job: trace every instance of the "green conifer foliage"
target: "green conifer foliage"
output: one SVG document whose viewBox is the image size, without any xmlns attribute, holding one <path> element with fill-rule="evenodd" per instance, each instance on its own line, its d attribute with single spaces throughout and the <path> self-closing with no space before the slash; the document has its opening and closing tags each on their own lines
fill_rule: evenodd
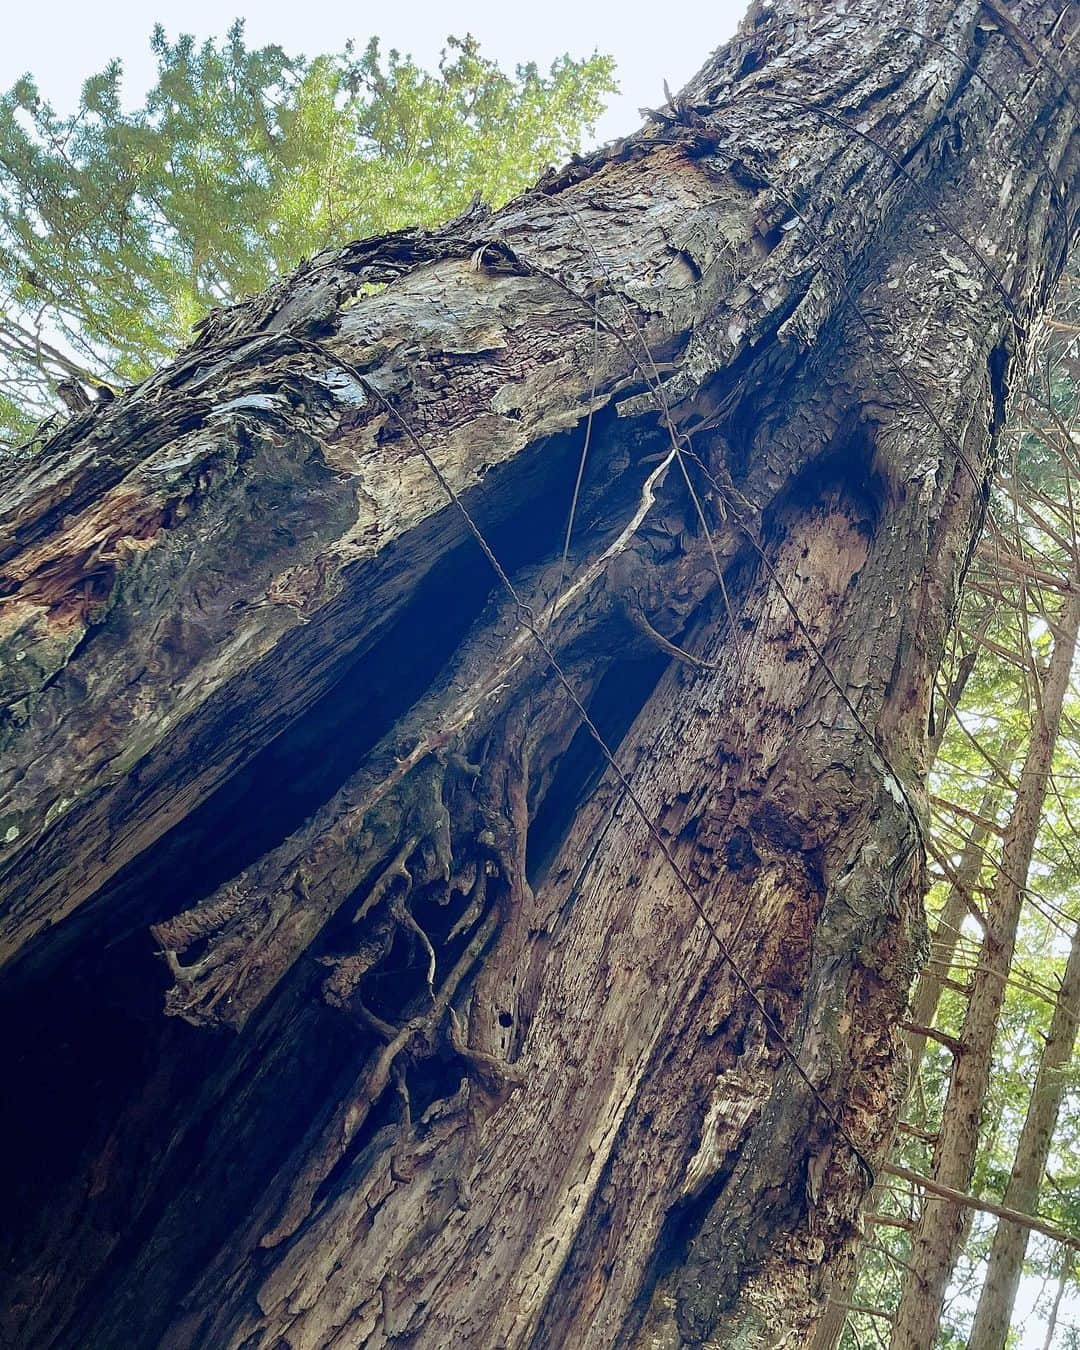
<svg viewBox="0 0 1080 1350">
<path fill-rule="evenodd" d="M 57 114 L 28 74 L 0 98 L 0 437 L 10 444 L 28 435 L 36 421 L 57 407 L 56 384 L 68 378 L 117 387 L 139 380 L 188 337 L 191 326 L 211 308 L 261 290 L 304 257 L 352 238 L 447 218 L 477 195 L 497 205 L 529 186 L 544 166 L 577 151 L 615 87 L 610 57 L 559 58 L 546 73 L 529 63 L 508 74 L 482 55 L 473 37 L 449 38 L 434 74 L 377 42 L 309 59 L 272 46 L 250 50 L 238 21 L 222 41 L 170 40 L 159 25 L 152 35 L 159 73 L 141 108 L 125 108 L 118 61 L 85 82 L 76 111 Z"/>
</svg>

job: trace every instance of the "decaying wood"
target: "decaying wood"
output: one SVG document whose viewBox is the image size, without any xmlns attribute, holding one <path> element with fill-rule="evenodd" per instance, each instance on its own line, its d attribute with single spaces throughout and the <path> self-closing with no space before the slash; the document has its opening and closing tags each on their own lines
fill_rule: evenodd
<svg viewBox="0 0 1080 1350">
<path fill-rule="evenodd" d="M 45 1346 L 666 1346 L 801 1344 L 852 1258 L 867 1163 L 881 1160 L 904 1093 L 904 1000 L 922 948 L 924 776 L 931 682 L 979 526 L 1008 379 L 1075 232 L 1075 53 L 1049 5 L 1014 5 L 1010 23 L 981 5 L 775 2 L 755 6 L 736 39 L 638 134 L 566 167 L 496 214 L 476 207 L 437 232 L 406 231 L 319 256 L 263 296 L 209 318 L 192 348 L 138 388 L 81 416 L 3 479 L 2 515 L 0 866 L 6 1080 L 19 1094 L 5 1335 Z M 566 517 L 588 421 L 590 448 L 565 569 Z M 493 548 L 513 597 L 477 546 L 473 524 Z M 580 709 L 616 756 L 611 768 Z"/>
</svg>

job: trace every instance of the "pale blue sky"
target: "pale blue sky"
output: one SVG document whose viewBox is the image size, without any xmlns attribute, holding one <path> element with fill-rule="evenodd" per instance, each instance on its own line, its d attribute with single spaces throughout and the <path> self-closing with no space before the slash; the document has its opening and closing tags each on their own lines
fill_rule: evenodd
<svg viewBox="0 0 1080 1350">
<path fill-rule="evenodd" d="M 115 57 L 122 58 L 131 99 L 136 100 L 154 75 L 148 40 L 154 22 L 161 21 L 171 36 L 184 30 L 200 37 L 223 34 L 234 17 L 245 17 L 250 44 L 278 43 L 288 51 L 309 54 L 339 49 L 349 36 L 361 43 L 374 33 L 425 64 L 433 64 L 448 33 L 473 32 L 487 54 L 507 65 L 532 59 L 544 65 L 565 52 L 580 57 L 598 49 L 616 57 L 621 90 L 600 127 L 600 140 L 624 134 L 639 125 L 638 107 L 662 104 L 664 79 L 674 91 L 687 81 L 711 51 L 731 36 L 749 0 L 724 0 L 673 7 L 664 23 L 664 12 L 610 0 L 542 0 L 530 5 L 507 0 L 460 0 L 446 5 L 420 0 L 392 5 L 345 4 L 338 0 L 155 0 L 146 5 L 122 0 L 95 5 L 83 0 L 13 0 L 4 22 L 4 41 L 0 48 L 0 88 L 7 89 L 22 73 L 33 72 L 44 96 L 60 110 L 72 107 L 83 79 Z"/>
</svg>

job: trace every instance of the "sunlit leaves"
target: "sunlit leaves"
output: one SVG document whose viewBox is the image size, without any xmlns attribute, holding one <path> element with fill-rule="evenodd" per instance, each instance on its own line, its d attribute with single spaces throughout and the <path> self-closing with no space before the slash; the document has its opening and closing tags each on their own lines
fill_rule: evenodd
<svg viewBox="0 0 1080 1350">
<path fill-rule="evenodd" d="M 249 51 L 238 22 L 220 42 L 152 35 L 159 76 L 141 108 L 125 110 L 118 63 L 86 80 L 76 112 L 60 116 L 27 75 L 0 98 L 0 440 L 16 441 L 55 404 L 55 382 L 68 376 L 119 385 L 138 380 L 186 339 L 192 324 L 212 307 L 261 290 L 275 277 L 324 247 L 403 225 L 433 223 L 461 210 L 476 193 L 496 205 L 530 185 L 543 168 L 578 149 L 614 87 L 610 58 L 560 59 L 546 73 L 529 64 L 509 75 L 482 55 L 473 38 L 449 38 L 437 71 L 427 72 L 394 50 L 383 55 L 377 42 L 310 59 L 288 55 L 276 45 Z"/>
</svg>

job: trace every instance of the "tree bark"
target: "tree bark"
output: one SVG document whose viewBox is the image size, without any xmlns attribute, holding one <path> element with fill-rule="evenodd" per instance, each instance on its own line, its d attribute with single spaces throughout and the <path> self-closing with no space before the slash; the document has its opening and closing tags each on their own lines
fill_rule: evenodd
<svg viewBox="0 0 1080 1350">
<path fill-rule="evenodd" d="M 980 522 L 1008 378 L 1075 233 L 1076 120 L 1067 27 L 1042 5 L 822 3 L 781 0 L 754 8 L 739 34 L 642 132 L 549 176 L 507 208 L 322 254 L 263 297 L 210 318 L 192 349 L 136 390 L 80 419 L 4 482 L 3 844 L 4 1078 L 16 1100 L 4 1335 L 50 1346 L 795 1345 L 813 1330 L 829 1279 L 851 1262 L 867 1164 L 881 1158 L 904 1091 L 903 1007 L 921 947 L 923 781 L 931 683 Z M 565 569 L 563 531 L 584 442 L 588 455 Z M 473 524 L 505 570 L 497 585 Z"/>
<path fill-rule="evenodd" d="M 1037 838 L 1065 694 L 1068 689 L 1080 621 L 1080 587 L 1069 592 L 1056 627 L 1051 657 L 1013 808 L 1006 829 L 988 914 L 989 930 L 984 939 L 961 1034 L 962 1052 L 955 1059 L 935 1153 L 933 1179 L 941 1185 L 961 1191 L 969 1190 L 978 1143 L 980 1120 L 989 1078 L 997 1022 L 1002 1007 L 1033 850 Z M 892 1350 L 918 1350 L 934 1343 L 946 1287 L 962 1243 L 964 1217 L 960 1207 L 946 1203 L 925 1204 L 916 1232 L 891 1339 Z"/>
<path fill-rule="evenodd" d="M 1050 1028 L 1018 1144 L 1003 1204 L 1026 1213 L 1035 1213 L 1066 1083 L 1064 1071 L 1072 1058 L 1078 1023 L 1077 1009 L 1080 998 L 1080 926 L 1074 931 L 1069 957 L 1056 1000 Z M 1030 1230 L 1002 1220 L 996 1230 L 970 1339 L 971 1350 L 1004 1350 L 1021 1275 Z"/>
</svg>

